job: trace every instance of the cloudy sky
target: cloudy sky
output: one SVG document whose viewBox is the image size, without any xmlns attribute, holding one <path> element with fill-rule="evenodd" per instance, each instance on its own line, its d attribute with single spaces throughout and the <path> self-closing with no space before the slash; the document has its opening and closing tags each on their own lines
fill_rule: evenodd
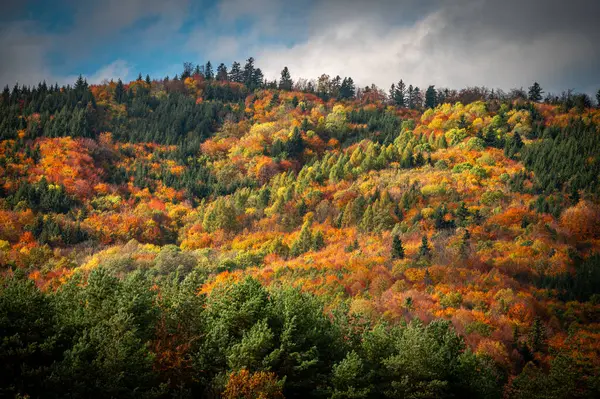
<svg viewBox="0 0 600 399">
<path fill-rule="evenodd" d="M 139 72 L 156 77 L 173 76 L 181 71 L 183 61 L 203 63 L 210 59 L 214 65 L 222 62 L 243 61 L 252 55 L 268 77 L 275 78 L 286 64 L 294 77 L 314 78 L 323 73 L 352 77 L 359 85 L 376 84 L 385 88 L 401 78 L 414 85 L 457 88 L 476 85 L 504 88 L 527 87 L 536 79 L 548 91 L 571 89 L 592 94 L 600 87 L 600 0 L 300 0 L 290 1 L 264 0 L 230 0 L 208 1 L 182 0 L 3 0 L 0 16 L 0 85 L 19 83 L 32 84 L 41 80 L 69 84 L 81 72 L 91 83 L 113 78 L 133 79 Z"/>
</svg>

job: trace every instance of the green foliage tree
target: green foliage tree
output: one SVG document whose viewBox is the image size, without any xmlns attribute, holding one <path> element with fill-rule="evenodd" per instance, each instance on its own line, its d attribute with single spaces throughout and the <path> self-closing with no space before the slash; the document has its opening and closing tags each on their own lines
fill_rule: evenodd
<svg viewBox="0 0 600 399">
<path fill-rule="evenodd" d="M 292 88 L 293 82 L 288 68 L 286 65 L 281 72 L 281 75 L 278 88 L 282 90 L 290 91 Z"/>
<path fill-rule="evenodd" d="M 421 260 L 430 260 L 432 254 L 428 239 L 426 235 L 423 235 L 421 244 L 418 251 L 418 259 Z"/>
<path fill-rule="evenodd" d="M 438 102 L 437 101 L 437 93 L 434 86 L 433 85 L 428 87 L 425 94 L 425 107 L 428 108 L 435 108 Z"/>
<path fill-rule="evenodd" d="M 399 236 L 394 234 L 392 242 L 392 259 L 402 259 L 405 257 L 405 253 L 403 245 L 401 240 Z"/>
<path fill-rule="evenodd" d="M 204 76 L 206 80 L 213 80 L 214 78 L 214 73 L 212 65 L 210 61 L 207 61 L 204 68 Z"/>
<path fill-rule="evenodd" d="M 541 101 L 543 97 L 543 93 L 544 93 L 541 87 L 538 82 L 534 82 L 532 86 L 529 87 L 528 94 L 528 98 L 530 101 L 537 102 Z"/>
<path fill-rule="evenodd" d="M 229 80 L 229 76 L 228 72 L 227 67 L 224 63 L 220 63 L 217 68 L 216 79 L 218 81 L 225 81 Z"/>
<path fill-rule="evenodd" d="M 229 80 L 233 82 L 239 83 L 243 83 L 244 81 L 244 76 L 242 72 L 240 63 L 238 62 L 233 62 L 229 73 Z"/>
<path fill-rule="evenodd" d="M 355 97 L 356 89 L 352 77 L 347 77 L 349 78 L 344 78 L 340 87 L 339 94 L 340 99 L 352 99 Z"/>
<path fill-rule="evenodd" d="M 125 91 L 123 83 L 120 78 L 118 80 L 115 88 L 114 95 L 114 99 L 117 103 L 121 103 L 124 101 L 125 97 Z"/>
</svg>

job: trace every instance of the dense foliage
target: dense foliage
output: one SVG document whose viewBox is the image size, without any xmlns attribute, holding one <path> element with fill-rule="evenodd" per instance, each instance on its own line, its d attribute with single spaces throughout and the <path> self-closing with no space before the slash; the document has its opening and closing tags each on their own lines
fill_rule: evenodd
<svg viewBox="0 0 600 399">
<path fill-rule="evenodd" d="M 485 398 L 591 398 L 600 396 L 600 183 L 600 112 L 587 96 L 569 93 L 544 97 L 540 84 L 507 93 L 475 87 L 456 91 L 429 86 L 425 91 L 399 80 L 387 93 L 374 86 L 357 89 L 352 79 L 323 75 L 314 81 L 294 80 L 286 67 L 278 81 L 268 81 L 250 58 L 245 64 L 195 66 L 187 62 L 180 77 L 89 85 L 82 77 L 71 87 L 46 86 L 5 88 L 0 103 L 0 396 L 7 397 L 408 398 L 480 397 Z"/>
</svg>

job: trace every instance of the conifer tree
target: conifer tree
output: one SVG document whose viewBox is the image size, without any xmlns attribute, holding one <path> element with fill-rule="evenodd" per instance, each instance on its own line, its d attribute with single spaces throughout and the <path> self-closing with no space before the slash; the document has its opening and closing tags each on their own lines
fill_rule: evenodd
<svg viewBox="0 0 600 399">
<path fill-rule="evenodd" d="M 402 79 L 396 84 L 392 84 L 390 92 L 390 96 L 395 106 L 402 107 L 406 107 L 406 86 Z"/>
<path fill-rule="evenodd" d="M 239 83 L 243 83 L 244 82 L 244 78 L 241 70 L 241 66 L 239 62 L 235 61 L 232 64 L 231 69 L 229 73 L 229 80 L 233 82 Z"/>
<path fill-rule="evenodd" d="M 541 87 L 538 82 L 534 82 L 534 84 L 533 85 L 529 87 L 528 96 L 529 100 L 534 102 L 538 102 L 542 100 L 543 96 L 542 98 L 543 91 Z"/>
<path fill-rule="evenodd" d="M 313 251 L 317 251 L 325 247 L 325 241 L 323 232 L 320 229 L 313 234 L 312 247 Z"/>
<path fill-rule="evenodd" d="M 124 101 L 125 91 L 123 83 L 119 78 L 116 86 L 114 94 L 114 99 L 117 103 L 121 103 Z"/>
<path fill-rule="evenodd" d="M 221 81 L 227 81 L 228 79 L 228 73 L 226 65 L 223 63 L 221 63 L 217 68 L 216 80 Z"/>
<path fill-rule="evenodd" d="M 207 61 L 207 62 L 204 69 L 204 75 L 206 80 L 211 80 L 214 78 L 214 74 L 211 62 L 209 61 Z"/>
<path fill-rule="evenodd" d="M 431 249 L 429 245 L 428 239 L 426 235 L 422 235 L 422 242 L 418 252 L 418 259 L 424 259 L 429 260 L 431 256 Z"/>
<path fill-rule="evenodd" d="M 291 135 L 286 144 L 286 151 L 289 156 L 293 158 L 297 157 L 303 153 L 304 149 L 304 142 L 301 135 L 298 127 L 296 126 L 293 131 L 292 135 Z"/>
<path fill-rule="evenodd" d="M 533 352 L 538 352 L 542 350 L 546 338 L 546 334 L 545 329 L 539 317 L 535 317 L 533 324 L 529 333 L 529 346 Z"/>
<path fill-rule="evenodd" d="M 279 89 L 282 90 L 290 91 L 292 88 L 293 83 L 289 70 L 287 66 L 285 66 L 281 72 L 281 76 L 279 82 Z"/>
<path fill-rule="evenodd" d="M 437 101 L 436 94 L 435 86 L 431 85 L 426 91 L 425 96 L 425 107 L 428 108 L 433 108 L 437 105 Z"/>
<path fill-rule="evenodd" d="M 403 245 L 401 240 L 398 235 L 394 235 L 392 243 L 392 259 L 402 259 L 405 257 L 405 253 Z"/>
</svg>

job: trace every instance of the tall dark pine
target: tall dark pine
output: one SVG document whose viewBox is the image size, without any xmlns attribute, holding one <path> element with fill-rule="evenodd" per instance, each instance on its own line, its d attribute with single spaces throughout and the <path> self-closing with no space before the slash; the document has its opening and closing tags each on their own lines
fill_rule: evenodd
<svg viewBox="0 0 600 399">
<path fill-rule="evenodd" d="M 147 73 L 145 80 L 146 83 L 150 85 L 151 84 L 151 80 L 149 75 Z"/>
<path fill-rule="evenodd" d="M 304 150 L 304 142 L 300 133 L 299 127 L 295 127 L 291 136 L 288 140 L 286 144 L 286 151 L 289 156 L 293 158 L 298 156 L 302 154 Z"/>
<path fill-rule="evenodd" d="M 413 109 L 414 107 L 414 90 L 412 85 L 409 85 L 407 93 L 407 104 L 409 108 Z"/>
<path fill-rule="evenodd" d="M 405 257 L 405 253 L 402 242 L 398 235 L 393 236 L 392 247 L 392 259 L 402 259 Z"/>
<path fill-rule="evenodd" d="M 87 85 L 82 76 L 80 74 L 76 81 L 74 88 L 77 91 L 81 91 L 85 89 Z"/>
<path fill-rule="evenodd" d="M 423 235 L 422 240 L 421 246 L 419 247 L 418 256 L 419 259 L 429 259 L 431 256 L 431 249 L 428 241 L 427 236 Z"/>
<path fill-rule="evenodd" d="M 227 81 L 228 79 L 228 73 L 226 65 L 223 63 L 222 63 L 217 67 L 217 71 L 216 78 L 218 81 Z"/>
<path fill-rule="evenodd" d="M 434 108 L 437 104 L 436 92 L 435 87 L 431 84 L 426 91 L 425 96 L 425 107 L 428 108 Z"/>
<path fill-rule="evenodd" d="M 289 70 L 287 66 L 285 66 L 281 72 L 281 77 L 279 83 L 279 89 L 281 90 L 285 90 L 290 91 L 292 88 L 293 83 Z"/>
<path fill-rule="evenodd" d="M 120 78 L 118 81 L 115 88 L 114 96 L 114 100 L 118 103 L 122 103 L 124 99 L 125 93 L 124 85 L 123 84 Z"/>
<path fill-rule="evenodd" d="M 347 77 L 349 78 L 344 78 L 340 87 L 339 96 L 340 94 L 340 99 L 351 99 L 355 97 L 355 95 L 356 89 L 352 77 Z"/>
<path fill-rule="evenodd" d="M 231 69 L 229 73 L 229 80 L 233 82 L 239 83 L 243 83 L 244 79 L 243 80 L 243 75 L 241 70 L 241 66 L 239 62 L 236 61 L 232 63 L 232 65 Z"/>
<path fill-rule="evenodd" d="M 421 107 L 423 103 L 422 94 L 419 87 L 415 87 L 413 93 L 413 107 L 415 108 L 419 108 Z"/>
<path fill-rule="evenodd" d="M 211 62 L 209 61 L 207 61 L 207 62 L 204 69 L 205 69 L 204 71 L 205 79 L 210 80 L 211 80 L 214 78 L 214 74 Z"/>
<path fill-rule="evenodd" d="M 529 87 L 528 96 L 529 100 L 531 101 L 538 102 L 542 100 L 542 94 L 544 93 L 541 87 L 538 82 L 534 82 L 534 84 L 533 85 Z"/>
<path fill-rule="evenodd" d="M 249 87 L 253 86 L 255 74 L 254 59 L 255 58 L 252 57 L 248 58 L 246 63 L 242 74 L 243 76 L 243 83 L 244 83 Z"/>
<path fill-rule="evenodd" d="M 350 77 L 348 78 L 344 78 L 340 87 L 340 98 L 343 99 L 349 99 L 353 98 L 356 94 L 356 88 L 354 85 L 354 81 Z"/>
<path fill-rule="evenodd" d="M 250 86 L 252 89 L 263 87 L 265 82 L 264 75 L 261 69 L 260 68 L 256 68 L 252 77 L 252 82 Z"/>
<path fill-rule="evenodd" d="M 394 103 L 399 107 L 406 107 L 406 86 L 402 79 L 401 79 L 395 87 L 394 86 L 393 99 Z"/>
<path fill-rule="evenodd" d="M 597 105 L 600 109 L 600 89 L 599 89 L 596 94 L 596 97 Z"/>
</svg>

